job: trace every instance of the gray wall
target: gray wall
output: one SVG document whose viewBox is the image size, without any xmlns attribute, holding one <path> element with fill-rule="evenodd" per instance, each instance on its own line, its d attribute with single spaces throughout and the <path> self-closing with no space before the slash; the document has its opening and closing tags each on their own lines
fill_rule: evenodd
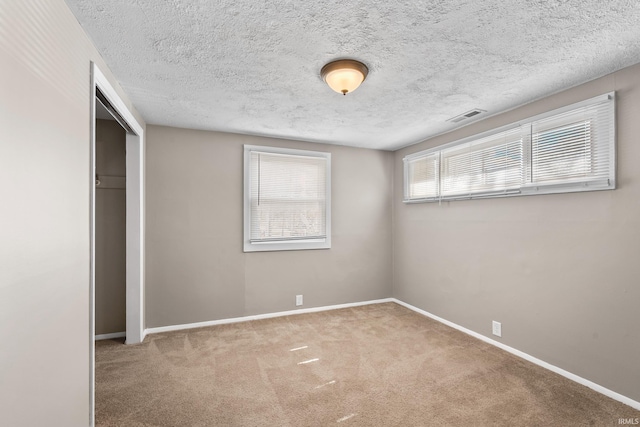
<svg viewBox="0 0 640 427">
<path fill-rule="evenodd" d="M 391 297 L 391 201 L 393 153 L 387 152 L 221 133 L 149 126 L 147 137 L 146 210 L 146 327 L 154 327 L 236 317 L 295 309 L 295 294 L 304 294 L 304 308 Z M 266 145 L 332 152 L 332 249 L 319 250 L 243 253 L 243 144 Z"/>
<path fill-rule="evenodd" d="M 395 153 L 394 222 L 394 297 L 491 338 L 491 320 L 502 321 L 502 342 L 636 400 L 640 400 L 640 170 L 637 163 L 640 158 L 640 66 L 636 66 L 399 151 Z M 618 189 L 612 191 L 549 195 L 408 205 L 402 203 L 402 156 L 500 126 L 521 119 L 613 90 L 617 91 Z"/>
<path fill-rule="evenodd" d="M 84 426 L 89 424 L 90 350 L 92 345 L 89 326 L 90 298 L 89 229 L 91 176 L 90 166 L 90 60 L 96 61 L 115 87 L 118 85 L 63 0 L 36 0 L 30 1 L 0 0 L 0 174 L 0 343 L 0 424 L 10 426 Z"/>
<path fill-rule="evenodd" d="M 96 188 L 96 211 L 95 226 L 96 232 L 95 255 L 95 335 L 123 332 L 126 330 L 126 189 L 124 185 L 126 174 L 126 132 L 115 120 L 96 120 L 96 173 L 100 176 L 106 176 Z"/>
</svg>

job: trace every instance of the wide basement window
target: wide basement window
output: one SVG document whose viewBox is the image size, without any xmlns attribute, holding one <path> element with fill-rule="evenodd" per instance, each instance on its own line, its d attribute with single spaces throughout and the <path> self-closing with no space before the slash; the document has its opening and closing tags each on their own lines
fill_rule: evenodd
<svg viewBox="0 0 640 427">
<path fill-rule="evenodd" d="M 331 248 L 330 189 L 330 153 L 259 146 L 244 145 L 244 169 L 245 173 L 244 194 L 244 252 L 313 249 Z"/>
<path fill-rule="evenodd" d="M 476 195 L 505 194 L 509 191 L 518 188 L 522 181 L 523 147 L 522 137 L 518 129 L 510 131 L 503 132 L 445 149 L 440 152 L 441 158 L 442 196 L 455 198 Z"/>
<path fill-rule="evenodd" d="M 404 201 L 408 203 L 488 197 L 615 189 L 615 137 L 614 92 L 459 141 L 404 157 L 405 188 Z"/>
</svg>

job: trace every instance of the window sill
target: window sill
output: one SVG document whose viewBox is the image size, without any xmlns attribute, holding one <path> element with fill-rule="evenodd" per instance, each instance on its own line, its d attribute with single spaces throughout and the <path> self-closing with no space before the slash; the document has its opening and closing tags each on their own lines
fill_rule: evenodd
<svg viewBox="0 0 640 427">
<path fill-rule="evenodd" d="M 245 241 L 244 246 L 244 252 L 254 252 L 277 251 L 306 250 L 331 249 L 331 243 L 330 238 L 326 239 L 301 240 L 291 241 L 265 242 L 256 242 L 252 243 L 248 241 Z"/>
</svg>

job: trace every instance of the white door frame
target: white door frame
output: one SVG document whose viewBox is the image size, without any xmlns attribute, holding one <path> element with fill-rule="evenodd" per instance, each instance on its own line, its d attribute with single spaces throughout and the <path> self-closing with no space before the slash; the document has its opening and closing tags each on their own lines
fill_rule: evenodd
<svg viewBox="0 0 640 427">
<path fill-rule="evenodd" d="M 144 321 L 144 197 L 145 192 L 144 179 L 144 158 L 145 148 L 144 129 L 120 97 L 108 80 L 95 63 L 91 62 L 91 141 L 90 194 L 91 206 L 90 229 L 90 344 L 90 408 L 91 426 L 95 421 L 95 283 L 95 201 L 96 141 L 95 137 L 96 109 L 96 88 L 100 90 L 112 106 L 134 132 L 126 134 L 126 344 L 141 343 L 145 338 Z"/>
</svg>

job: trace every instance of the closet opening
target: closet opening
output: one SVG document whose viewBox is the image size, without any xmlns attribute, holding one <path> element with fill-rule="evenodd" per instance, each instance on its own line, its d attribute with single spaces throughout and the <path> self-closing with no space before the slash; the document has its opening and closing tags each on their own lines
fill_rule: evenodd
<svg viewBox="0 0 640 427">
<path fill-rule="evenodd" d="M 128 131 L 110 108 L 104 105 L 104 95 L 98 90 L 96 94 L 95 149 L 95 340 L 121 338 L 126 337 L 126 135 Z"/>
<path fill-rule="evenodd" d="M 95 339 L 125 338 L 125 344 L 140 344 L 145 337 L 144 320 L 144 128 L 96 64 L 91 62 L 90 111 L 90 166 L 89 170 L 90 212 L 90 274 L 89 297 L 90 302 L 89 321 L 90 416 L 89 425 L 95 424 Z"/>
</svg>

